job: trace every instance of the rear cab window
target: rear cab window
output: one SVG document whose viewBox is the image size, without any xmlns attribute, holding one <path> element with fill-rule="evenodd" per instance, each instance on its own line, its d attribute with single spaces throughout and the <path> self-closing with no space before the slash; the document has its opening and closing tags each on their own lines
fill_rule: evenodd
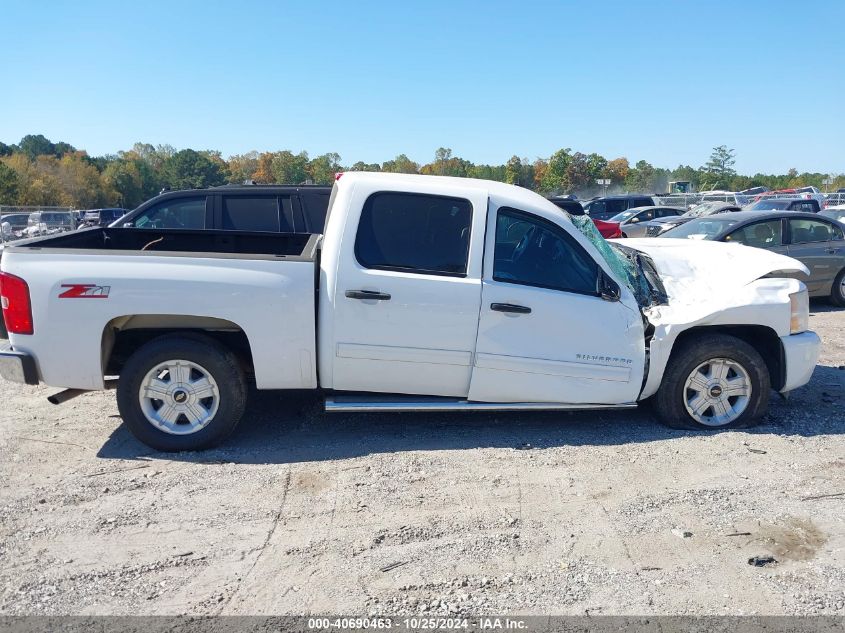
<svg viewBox="0 0 845 633">
<path fill-rule="evenodd" d="M 386 192 L 372 194 L 365 202 L 359 222 L 354 249 L 357 261 L 365 268 L 447 276 L 466 276 L 472 217 L 472 205 L 467 199 L 433 195 Z"/>
</svg>

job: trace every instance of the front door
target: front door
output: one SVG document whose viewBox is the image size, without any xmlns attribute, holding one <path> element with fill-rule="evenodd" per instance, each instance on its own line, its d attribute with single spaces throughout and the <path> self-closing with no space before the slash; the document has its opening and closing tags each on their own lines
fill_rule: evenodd
<svg viewBox="0 0 845 633">
<path fill-rule="evenodd" d="M 451 196 L 387 191 L 371 194 L 364 202 L 357 228 L 347 227 L 343 239 L 355 242 L 340 250 L 345 259 L 339 263 L 334 301 L 334 351 L 332 385 L 335 390 L 397 393 L 466 397 L 469 386 L 481 295 L 480 278 L 487 193 L 477 189 L 453 189 Z"/>
<path fill-rule="evenodd" d="M 579 240 L 548 217 L 542 217 L 505 207 L 490 210 L 477 344 L 469 399 L 476 401 L 499 402 L 536 402 L 612 404 L 635 401 L 642 385 L 644 368 L 644 340 L 641 314 L 631 292 L 623 287 L 620 301 L 604 300 L 597 291 L 600 267 Z"/>
</svg>

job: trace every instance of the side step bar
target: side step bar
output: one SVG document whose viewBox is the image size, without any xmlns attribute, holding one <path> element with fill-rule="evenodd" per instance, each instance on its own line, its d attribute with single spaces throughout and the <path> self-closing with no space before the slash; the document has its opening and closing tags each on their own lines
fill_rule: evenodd
<svg viewBox="0 0 845 633">
<path fill-rule="evenodd" d="M 332 396 L 325 399 L 325 412 L 438 412 L 461 411 L 550 411 L 554 410 L 569 411 L 607 409 L 631 409 L 637 407 L 637 403 L 609 404 L 579 404 L 534 402 L 504 403 L 475 402 L 465 400 L 433 397 L 429 398 L 393 396 L 386 397 L 370 396 Z"/>
</svg>

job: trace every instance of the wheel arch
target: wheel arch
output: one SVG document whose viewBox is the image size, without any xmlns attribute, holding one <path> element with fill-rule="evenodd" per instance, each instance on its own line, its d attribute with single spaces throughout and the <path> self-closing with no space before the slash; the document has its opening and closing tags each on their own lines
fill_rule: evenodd
<svg viewBox="0 0 845 633">
<path fill-rule="evenodd" d="M 162 336 L 173 334 L 195 335 L 202 334 L 235 353 L 245 372 L 252 372 L 253 368 L 252 352 L 249 340 L 243 328 L 234 322 L 218 318 L 192 315 L 136 314 L 112 318 L 104 327 L 101 337 L 101 363 L 103 375 L 119 375 L 123 365 L 132 353 L 146 343 Z"/>
<path fill-rule="evenodd" d="M 769 374 L 772 389 L 779 390 L 785 384 L 786 376 L 785 370 L 786 366 L 783 347 L 776 331 L 770 327 L 762 325 L 709 325 L 692 327 L 680 333 L 675 340 L 669 355 L 669 359 L 687 342 L 703 335 L 716 334 L 723 334 L 732 336 L 746 342 L 758 352 L 765 362 Z"/>
</svg>

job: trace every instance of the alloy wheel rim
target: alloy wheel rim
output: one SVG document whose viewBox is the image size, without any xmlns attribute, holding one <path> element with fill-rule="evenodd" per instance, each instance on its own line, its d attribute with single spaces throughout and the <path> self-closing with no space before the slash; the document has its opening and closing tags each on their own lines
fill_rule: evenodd
<svg viewBox="0 0 845 633">
<path fill-rule="evenodd" d="M 198 432 L 207 426 L 215 416 L 219 407 L 220 395 L 218 386 L 212 375 L 203 367 L 191 361 L 176 359 L 159 363 L 147 373 L 141 383 L 138 396 L 141 409 L 148 422 L 156 428 L 166 433 L 176 435 L 187 435 Z"/>
<path fill-rule="evenodd" d="M 684 386 L 684 402 L 686 410 L 693 419 L 703 425 L 717 427 L 729 424 L 741 416 L 749 404 L 752 388 L 750 376 L 743 366 L 735 361 L 725 358 L 714 358 L 699 364 L 689 375 Z"/>
</svg>

